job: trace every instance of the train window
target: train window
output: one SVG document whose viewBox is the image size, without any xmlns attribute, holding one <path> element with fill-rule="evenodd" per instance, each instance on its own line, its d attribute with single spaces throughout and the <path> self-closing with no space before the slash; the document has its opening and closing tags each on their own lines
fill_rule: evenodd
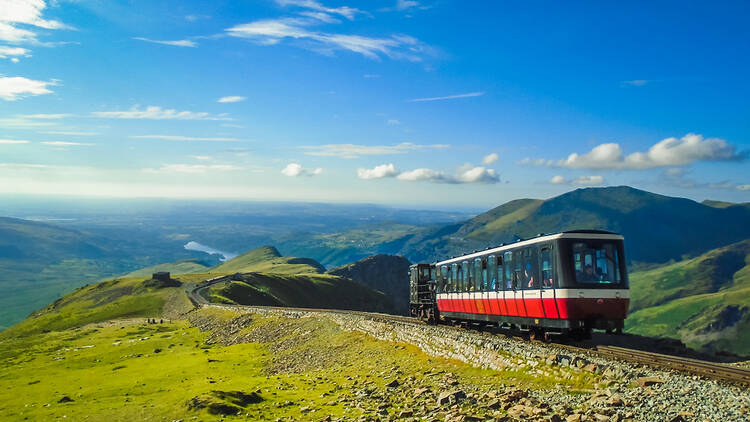
<svg viewBox="0 0 750 422">
<path fill-rule="evenodd" d="M 538 272 L 538 263 L 536 255 L 536 248 L 528 248 L 524 250 L 524 264 L 522 270 L 521 284 L 523 289 L 539 289 L 540 287 Z"/>
<path fill-rule="evenodd" d="M 440 267 L 439 278 L 439 292 L 444 292 L 448 291 L 447 285 L 448 281 L 448 267 L 444 265 Z"/>
<path fill-rule="evenodd" d="M 554 278 L 552 268 L 551 251 L 548 247 L 541 250 L 541 261 L 542 269 L 541 267 L 542 277 L 542 288 L 554 288 Z"/>
<path fill-rule="evenodd" d="M 617 284 L 621 283 L 620 267 L 618 249 L 614 243 L 606 242 L 582 242 L 573 243 L 573 251 L 574 265 L 576 273 L 576 282 L 583 284 Z"/>
<path fill-rule="evenodd" d="M 460 266 L 455 262 L 452 266 L 452 291 L 457 292 L 462 291 L 462 272 Z"/>
<path fill-rule="evenodd" d="M 513 252 L 513 277 L 512 284 L 514 289 L 519 289 L 523 288 L 524 277 L 523 276 L 523 263 L 524 254 L 522 250 L 518 250 Z"/>
<path fill-rule="evenodd" d="M 504 255 L 505 277 L 506 285 L 506 289 L 511 289 L 512 287 L 513 268 L 512 267 L 513 262 L 512 261 L 512 253 L 507 251 Z"/>
<path fill-rule="evenodd" d="M 488 275 L 488 271 L 487 264 L 486 260 L 483 260 L 482 265 L 482 291 L 486 291 L 489 290 Z"/>
<path fill-rule="evenodd" d="M 503 281 L 502 283 L 504 273 L 503 266 L 503 257 L 498 255 L 497 260 L 497 270 L 496 274 L 497 280 L 496 287 L 495 285 L 496 290 L 503 290 Z"/>
<path fill-rule="evenodd" d="M 498 268 L 497 263 L 497 259 L 495 255 L 489 255 L 487 262 L 487 268 L 484 274 L 487 274 L 487 290 L 492 291 L 497 290 L 498 286 L 497 270 Z"/>
<path fill-rule="evenodd" d="M 464 289 L 467 293 L 474 290 L 472 273 L 471 266 L 469 261 L 464 261 L 462 264 L 463 272 Z"/>
</svg>

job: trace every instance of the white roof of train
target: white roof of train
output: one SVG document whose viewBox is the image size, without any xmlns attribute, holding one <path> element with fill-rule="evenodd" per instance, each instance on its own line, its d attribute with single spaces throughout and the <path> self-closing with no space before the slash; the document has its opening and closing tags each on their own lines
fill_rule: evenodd
<svg viewBox="0 0 750 422">
<path fill-rule="evenodd" d="M 437 262 L 434 265 L 438 266 L 455 263 L 469 259 L 500 252 L 537 243 L 563 238 L 583 239 L 624 240 L 623 236 L 618 234 L 601 231 L 581 231 L 577 232 L 573 231 L 540 236 L 530 239 L 528 239 L 476 252 Z"/>
</svg>

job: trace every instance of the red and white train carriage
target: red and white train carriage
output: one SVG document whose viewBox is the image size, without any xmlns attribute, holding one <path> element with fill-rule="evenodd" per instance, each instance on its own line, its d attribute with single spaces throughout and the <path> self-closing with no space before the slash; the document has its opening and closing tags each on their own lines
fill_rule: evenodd
<svg viewBox="0 0 750 422">
<path fill-rule="evenodd" d="M 611 232 L 591 230 L 579 230 L 541 236 L 429 264 L 416 264 L 411 268 L 412 314 L 440 320 L 476 322 L 513 325 L 539 332 L 545 331 L 589 333 L 591 329 L 622 330 L 629 306 L 629 291 L 622 236 Z"/>
</svg>

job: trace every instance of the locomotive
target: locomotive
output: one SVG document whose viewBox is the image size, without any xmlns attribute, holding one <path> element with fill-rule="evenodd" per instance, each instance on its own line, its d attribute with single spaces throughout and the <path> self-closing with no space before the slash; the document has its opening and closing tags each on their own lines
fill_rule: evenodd
<svg viewBox="0 0 750 422">
<path fill-rule="evenodd" d="M 599 230 L 575 230 L 539 236 L 451 258 L 431 264 L 420 263 L 410 266 L 410 315 L 431 322 L 482 324 L 515 327 L 529 331 L 532 338 L 542 334 L 547 340 L 553 332 L 588 337 L 594 328 L 618 333 L 622 332 L 629 305 L 629 289 L 624 249 L 624 237 L 618 234 Z"/>
</svg>

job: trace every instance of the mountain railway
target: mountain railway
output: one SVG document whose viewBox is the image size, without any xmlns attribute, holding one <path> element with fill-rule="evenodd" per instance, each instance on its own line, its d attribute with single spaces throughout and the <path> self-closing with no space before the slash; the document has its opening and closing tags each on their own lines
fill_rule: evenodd
<svg viewBox="0 0 750 422">
<path fill-rule="evenodd" d="M 656 353 L 620 347 L 599 345 L 591 347 L 582 347 L 566 344 L 554 343 L 555 347 L 563 348 L 583 354 L 591 354 L 610 359 L 615 359 L 635 364 L 643 365 L 658 369 L 682 372 L 720 381 L 750 386 L 750 369 L 683 357 Z M 309 312 L 357 315 L 377 321 L 402 323 L 423 325 L 428 323 L 411 317 L 361 311 L 347 310 L 293 307 L 212 304 L 201 295 L 201 291 L 215 284 L 232 280 L 237 275 L 227 275 L 206 280 L 187 290 L 188 296 L 192 303 L 197 307 L 202 307 L 208 305 L 221 308 L 250 310 L 255 309 L 300 312 Z M 444 326 L 445 329 L 462 330 L 461 326 Z M 493 330 L 493 334 L 500 335 L 497 331 Z"/>
</svg>

